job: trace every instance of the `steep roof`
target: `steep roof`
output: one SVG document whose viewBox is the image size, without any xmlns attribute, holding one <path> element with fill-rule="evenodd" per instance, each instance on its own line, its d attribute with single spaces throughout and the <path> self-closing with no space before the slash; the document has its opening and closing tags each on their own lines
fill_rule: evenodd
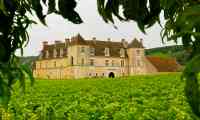
<svg viewBox="0 0 200 120">
<path fill-rule="evenodd" d="M 128 44 L 128 48 L 144 48 L 143 44 L 140 42 L 135 38 L 136 39 L 132 40 L 130 44 Z"/>
<path fill-rule="evenodd" d="M 87 45 L 87 43 L 86 42 L 80 34 L 78 34 L 74 37 L 72 37 L 70 44 L 71 45 Z"/>
<path fill-rule="evenodd" d="M 106 49 L 104 48 L 109 48 L 111 58 L 112 57 L 120 57 L 120 49 L 125 47 L 123 45 L 121 42 L 106 41 L 94 40 L 88 40 L 87 43 L 88 45 L 94 48 L 95 48 L 95 56 L 105 56 L 104 50 Z"/>
<path fill-rule="evenodd" d="M 79 45 L 85 45 L 95 48 L 95 56 L 105 56 L 105 48 L 109 48 L 110 56 L 111 57 L 120 57 L 120 49 L 122 48 L 126 49 L 127 47 L 128 46 L 123 43 L 125 42 L 116 42 L 108 40 L 104 41 L 94 39 L 92 40 L 86 40 L 79 34 L 75 35 L 77 36 L 71 38 L 71 40 L 66 41 L 63 43 L 59 41 L 55 41 L 55 44 L 50 44 L 49 46 L 47 42 L 45 46 L 44 44 L 44 47 L 42 51 L 42 55 L 44 59 L 47 49 L 49 54 L 49 59 L 52 58 L 53 58 L 53 51 L 56 49 L 59 54 L 60 48 L 63 48 L 63 57 L 66 56 L 67 56 L 67 48 L 68 46 Z M 138 40 L 134 39 L 129 45 L 129 48 L 143 48 L 143 45 Z M 128 56 L 126 50 L 125 53 L 125 57 L 127 57 Z"/>
<path fill-rule="evenodd" d="M 180 69 L 180 65 L 177 63 L 176 59 L 172 58 L 164 58 L 152 56 L 147 56 L 146 58 L 157 68 L 158 72 L 175 72 L 179 70 Z"/>
</svg>

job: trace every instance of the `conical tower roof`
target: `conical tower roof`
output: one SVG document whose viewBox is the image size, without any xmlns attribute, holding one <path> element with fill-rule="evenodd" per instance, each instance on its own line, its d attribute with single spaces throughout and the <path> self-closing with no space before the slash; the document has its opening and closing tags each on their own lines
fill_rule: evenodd
<svg viewBox="0 0 200 120">
<path fill-rule="evenodd" d="M 144 48 L 143 44 L 141 43 L 143 42 L 139 42 L 135 37 L 134 41 L 133 39 L 129 45 L 128 43 L 128 48 Z"/>
<path fill-rule="evenodd" d="M 84 39 L 80 34 L 77 34 L 76 36 L 71 39 L 70 45 L 87 45 L 87 43 Z"/>
</svg>

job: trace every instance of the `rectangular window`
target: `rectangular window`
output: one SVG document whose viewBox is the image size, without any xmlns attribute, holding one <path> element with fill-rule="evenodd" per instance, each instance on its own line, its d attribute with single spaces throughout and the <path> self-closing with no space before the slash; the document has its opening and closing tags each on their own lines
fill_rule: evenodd
<svg viewBox="0 0 200 120">
<path fill-rule="evenodd" d="M 105 60 L 105 66 L 109 66 L 109 60 Z"/>
<path fill-rule="evenodd" d="M 93 56 L 95 55 L 95 48 L 90 48 L 90 55 Z"/>
<path fill-rule="evenodd" d="M 85 48 L 83 47 L 81 47 L 81 53 L 84 53 L 85 52 Z"/>
<path fill-rule="evenodd" d="M 121 67 L 124 67 L 124 60 L 121 60 Z"/>
<path fill-rule="evenodd" d="M 63 57 L 63 48 L 60 48 L 60 57 Z"/>
<path fill-rule="evenodd" d="M 73 56 L 71 56 L 71 64 L 73 67 L 74 63 Z"/>
<path fill-rule="evenodd" d="M 112 66 L 116 65 L 114 64 L 114 60 L 112 60 Z"/>
<path fill-rule="evenodd" d="M 139 60 L 137 60 L 137 63 L 136 63 L 138 67 L 142 66 L 141 61 Z"/>
<path fill-rule="evenodd" d="M 54 61 L 54 67 L 56 67 L 56 61 Z"/>
<path fill-rule="evenodd" d="M 122 47 L 120 50 L 120 57 L 125 57 L 125 51 Z"/>
<path fill-rule="evenodd" d="M 45 58 L 48 58 L 49 56 L 49 51 L 47 49 L 45 56 Z"/>
<path fill-rule="evenodd" d="M 58 57 L 57 56 L 57 50 L 55 48 L 53 52 L 54 58 Z"/>
<path fill-rule="evenodd" d="M 81 59 L 81 65 L 84 65 L 84 59 Z"/>
<path fill-rule="evenodd" d="M 136 54 L 139 55 L 140 55 L 140 50 L 136 50 Z"/>
<path fill-rule="evenodd" d="M 93 66 L 94 66 L 94 59 L 90 59 L 90 65 Z"/>
<path fill-rule="evenodd" d="M 104 50 L 105 54 L 105 56 L 110 56 L 110 53 L 109 48 L 105 48 L 105 52 Z"/>
</svg>

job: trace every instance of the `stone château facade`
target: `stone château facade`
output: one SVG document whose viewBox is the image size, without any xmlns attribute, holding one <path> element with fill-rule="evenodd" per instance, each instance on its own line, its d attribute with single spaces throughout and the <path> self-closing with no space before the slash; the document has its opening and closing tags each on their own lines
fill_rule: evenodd
<svg viewBox="0 0 200 120">
<path fill-rule="evenodd" d="M 148 60 L 144 53 L 144 48 L 141 39 L 139 42 L 136 38 L 129 43 L 122 39 L 121 42 L 115 42 L 110 40 L 104 41 L 97 40 L 94 38 L 91 40 L 85 40 L 79 33 L 78 35 L 69 39 L 65 39 L 65 42 L 57 41 L 53 44 L 49 45 L 48 42 L 43 42 L 43 48 L 40 55 L 38 59 L 35 63 L 35 67 L 33 73 L 36 78 L 53 79 L 65 79 L 72 78 L 95 77 L 104 77 L 125 76 L 139 74 L 155 73 L 158 72 L 157 68 Z"/>
</svg>

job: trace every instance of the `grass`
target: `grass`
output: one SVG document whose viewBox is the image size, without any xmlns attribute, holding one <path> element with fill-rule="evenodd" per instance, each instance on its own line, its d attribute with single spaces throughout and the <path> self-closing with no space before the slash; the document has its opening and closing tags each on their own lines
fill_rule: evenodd
<svg viewBox="0 0 200 120">
<path fill-rule="evenodd" d="M 12 120 L 22 120 L 26 119 L 31 120 L 90 120 L 157 120 L 191 120 L 195 119 L 187 102 L 184 93 L 184 81 L 181 80 L 179 74 L 173 74 L 168 73 L 160 75 L 134 76 L 130 77 L 109 79 L 107 78 L 91 79 L 69 80 L 36 80 L 34 87 L 31 87 L 27 85 L 25 94 L 23 95 L 16 90 L 13 95 L 9 106 L 9 110 Z"/>
</svg>

